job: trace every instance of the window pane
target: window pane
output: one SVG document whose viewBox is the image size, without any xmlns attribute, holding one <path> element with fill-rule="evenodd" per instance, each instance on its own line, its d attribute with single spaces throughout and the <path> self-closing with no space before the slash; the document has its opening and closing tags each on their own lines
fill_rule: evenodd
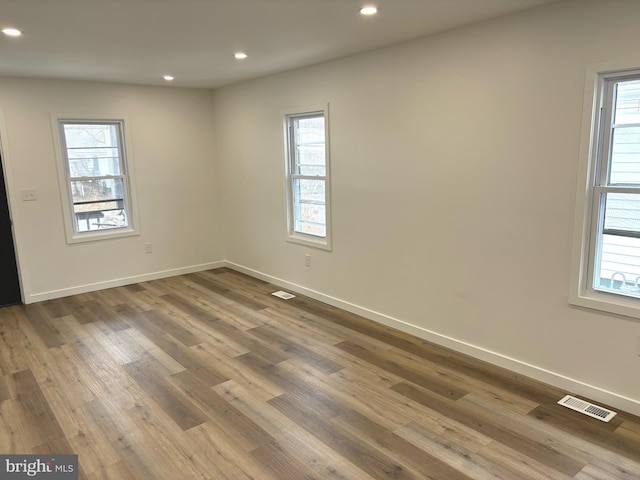
<svg viewBox="0 0 640 480">
<path fill-rule="evenodd" d="M 599 250 L 597 254 L 597 260 L 594 271 L 594 288 L 600 290 L 632 296 L 640 296 L 640 226 L 640 194 L 629 194 L 609 193 L 604 195 L 604 229 L 599 240 Z"/>
<path fill-rule="evenodd" d="M 640 234 L 640 194 L 630 194 L 608 193 L 605 199 L 605 211 L 604 230 L 622 230 Z"/>
<path fill-rule="evenodd" d="M 76 221 L 76 227 L 78 232 L 119 228 L 124 228 L 128 227 L 128 221 L 125 209 L 116 202 L 100 202 L 100 203 L 77 205 L 74 206 L 74 213 Z"/>
<path fill-rule="evenodd" d="M 297 146 L 297 151 L 296 153 L 298 162 L 297 169 L 297 173 L 302 175 L 325 176 L 326 172 L 325 163 L 325 147 L 323 143 L 322 145 L 309 145 Z"/>
<path fill-rule="evenodd" d="M 86 203 L 94 203 L 98 201 L 124 201 L 124 186 L 122 178 L 108 179 L 84 180 L 77 180 L 71 181 L 71 191 L 74 205 Z"/>
<path fill-rule="evenodd" d="M 322 237 L 326 236 L 326 218 L 325 195 L 325 180 L 293 179 L 293 191 L 294 197 L 293 201 L 294 215 L 294 230 L 298 232 Z"/>
<path fill-rule="evenodd" d="M 129 227 L 126 213 L 123 192 L 123 179 L 103 179 L 95 180 L 72 181 L 73 206 L 76 223 L 77 232 Z"/>
<path fill-rule="evenodd" d="M 326 161 L 325 142 L 325 121 L 324 116 L 315 116 L 317 117 L 300 118 L 296 118 L 293 123 L 294 127 L 295 157 L 296 164 L 294 173 L 305 175 L 315 175 L 324 176 L 326 173 L 325 165 Z"/>
<path fill-rule="evenodd" d="M 76 223 L 76 228 L 78 232 L 119 228 L 125 228 L 129 226 L 125 208 L 123 178 L 110 179 L 71 181 L 73 199 L 73 207 Z"/>
<path fill-rule="evenodd" d="M 595 289 L 629 296 L 640 297 L 640 238 L 604 234 L 601 239 L 599 261 L 596 265 L 594 284 Z"/>
<path fill-rule="evenodd" d="M 614 123 L 617 125 L 626 124 L 640 124 L 640 80 L 628 81 L 617 83 Z"/>
<path fill-rule="evenodd" d="M 66 147 L 71 148 L 110 147 L 117 147 L 117 124 L 81 123 L 65 123 L 64 128 L 66 143 Z"/>
<path fill-rule="evenodd" d="M 609 184 L 640 184 L 640 127 L 630 127 L 615 127 L 613 133 L 611 152 L 611 159 Z"/>
<path fill-rule="evenodd" d="M 322 179 L 294 179 L 294 195 L 297 200 L 307 203 L 325 204 L 325 181 Z"/>
<path fill-rule="evenodd" d="M 296 144 L 301 144 L 324 143 L 325 129 L 324 115 L 317 115 L 319 116 L 295 118 L 294 123 L 295 136 Z"/>
<path fill-rule="evenodd" d="M 116 176 L 121 174 L 120 163 L 117 149 L 87 149 L 83 150 L 68 150 L 68 157 L 70 176 L 74 178 L 90 176 Z"/>
<path fill-rule="evenodd" d="M 301 204 L 298 206 L 299 212 L 298 219 L 295 226 L 295 231 L 301 233 L 322 237 L 326 237 L 326 214 L 324 205 L 317 205 Z"/>
<path fill-rule="evenodd" d="M 118 129 L 116 124 L 75 124 L 64 124 L 64 130 L 67 155 L 71 177 L 122 175 L 118 147 Z"/>
</svg>

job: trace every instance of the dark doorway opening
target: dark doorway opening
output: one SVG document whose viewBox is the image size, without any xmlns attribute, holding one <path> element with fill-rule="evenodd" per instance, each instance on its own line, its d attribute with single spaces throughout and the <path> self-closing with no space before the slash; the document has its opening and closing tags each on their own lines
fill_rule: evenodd
<svg viewBox="0 0 640 480">
<path fill-rule="evenodd" d="M 0 157 L 0 306 L 12 305 L 21 303 L 21 295 L 13 237 L 12 226 L 10 215 L 1 155 Z"/>
</svg>

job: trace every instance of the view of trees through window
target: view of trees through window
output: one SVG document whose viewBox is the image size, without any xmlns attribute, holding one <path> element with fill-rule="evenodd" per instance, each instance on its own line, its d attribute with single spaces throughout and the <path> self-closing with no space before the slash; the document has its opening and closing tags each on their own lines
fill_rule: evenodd
<svg viewBox="0 0 640 480">
<path fill-rule="evenodd" d="M 77 232 L 114 228 L 122 228 L 128 226 L 125 202 L 125 181 L 121 151 L 121 134 L 119 122 L 101 123 L 89 123 L 63 122 L 63 128 L 65 151 L 68 169 L 68 177 Z"/>
</svg>

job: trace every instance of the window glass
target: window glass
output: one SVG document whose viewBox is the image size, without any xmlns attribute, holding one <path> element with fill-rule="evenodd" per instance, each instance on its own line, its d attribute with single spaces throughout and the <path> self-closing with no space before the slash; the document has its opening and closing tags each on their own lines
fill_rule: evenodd
<svg viewBox="0 0 640 480">
<path fill-rule="evenodd" d="M 596 184 L 594 194 L 599 195 L 592 222 L 597 224 L 593 270 L 593 289 L 600 291 L 635 297 L 640 297 L 640 80 L 623 80 L 611 79 L 605 83 L 603 103 L 603 130 L 600 134 L 601 141 L 605 143 L 600 150 L 599 168 L 608 171 L 607 180 L 603 185 Z"/>
<path fill-rule="evenodd" d="M 79 233 L 129 228 L 130 223 L 128 191 L 129 187 L 123 148 L 122 122 L 90 122 L 70 120 L 60 120 L 67 184 L 71 206 L 74 232 Z"/>
<path fill-rule="evenodd" d="M 326 131 L 326 110 L 311 112 L 305 112 L 286 115 L 287 141 L 287 167 L 288 197 L 289 201 L 288 210 L 289 240 L 328 248 L 328 163 Z"/>
</svg>

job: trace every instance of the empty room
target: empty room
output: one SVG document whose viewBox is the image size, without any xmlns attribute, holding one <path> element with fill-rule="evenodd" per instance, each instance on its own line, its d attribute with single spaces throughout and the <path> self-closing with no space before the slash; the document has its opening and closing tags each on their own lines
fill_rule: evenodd
<svg viewBox="0 0 640 480">
<path fill-rule="evenodd" d="M 640 480 L 640 3 L 636 0 L 377 0 L 0 0 L 0 273 L 0 479 L 45 478 L 64 480 L 535 479 Z"/>
</svg>

